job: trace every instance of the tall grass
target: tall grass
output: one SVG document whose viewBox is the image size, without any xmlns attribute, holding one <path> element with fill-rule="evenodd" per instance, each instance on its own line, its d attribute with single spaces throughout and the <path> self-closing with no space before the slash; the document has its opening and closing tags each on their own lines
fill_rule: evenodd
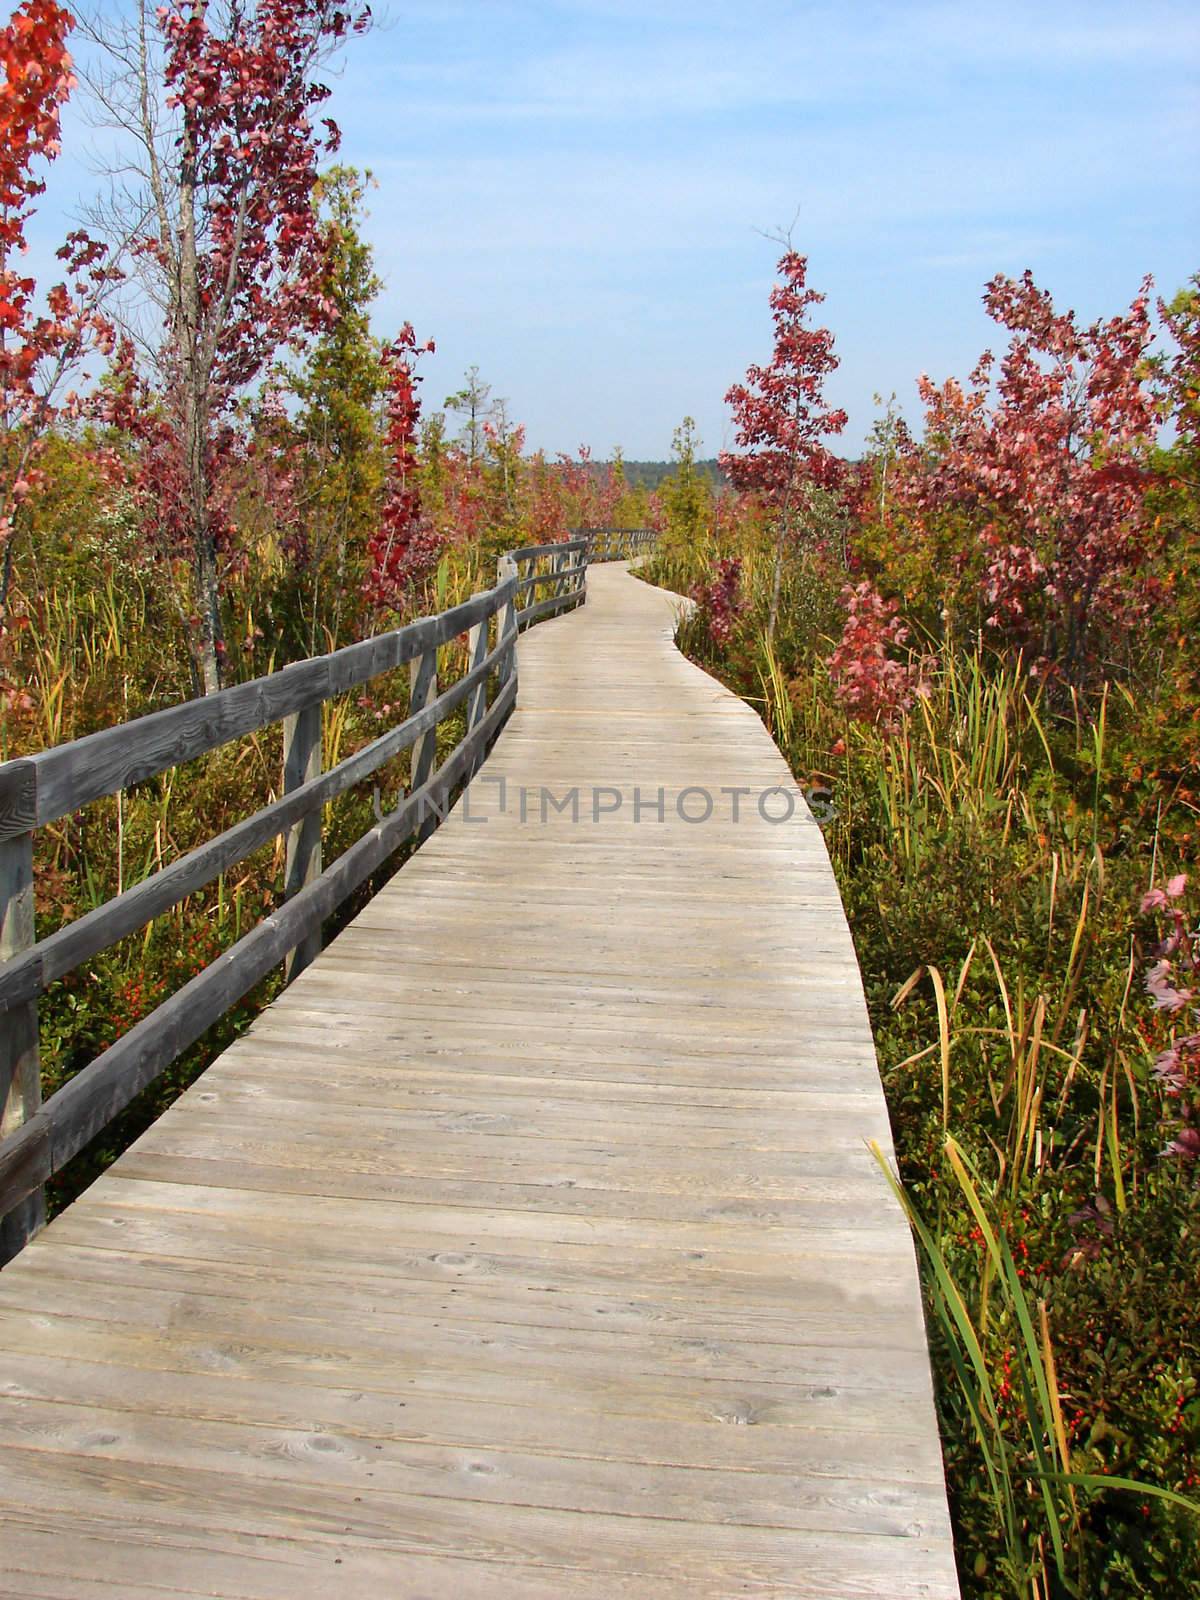
<svg viewBox="0 0 1200 1600">
<path fill-rule="evenodd" d="M 1075 1471 L 1065 1421 L 1046 1299 L 1031 1298 L 1009 1244 L 1002 1213 L 975 1165 L 950 1134 L 943 1148 L 957 1188 L 975 1220 L 983 1243 L 984 1272 L 976 1284 L 965 1284 L 955 1274 L 935 1228 L 930 1227 L 876 1144 L 871 1149 L 908 1217 L 924 1258 L 930 1305 L 959 1390 L 972 1423 L 1004 1543 L 998 1566 L 1012 1593 L 1024 1600 L 1047 1600 L 1058 1593 L 1089 1600 L 1084 1507 L 1089 1496 L 1120 1491 L 1157 1500 L 1198 1517 L 1200 1504 L 1169 1489 L 1116 1475 Z M 1012 1339 L 1012 1358 L 999 1382 L 986 1348 L 990 1325 Z M 972 1575 L 984 1577 L 987 1563 L 980 1563 Z"/>
</svg>

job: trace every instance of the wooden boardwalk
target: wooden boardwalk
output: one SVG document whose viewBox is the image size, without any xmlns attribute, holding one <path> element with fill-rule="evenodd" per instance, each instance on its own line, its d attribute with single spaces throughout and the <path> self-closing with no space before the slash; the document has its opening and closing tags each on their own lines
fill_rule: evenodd
<svg viewBox="0 0 1200 1600">
<path fill-rule="evenodd" d="M 673 599 L 609 565 L 591 570 L 587 607 L 522 637 L 519 707 L 461 807 L 354 923 L 118 1164 L 0 1275 L 0 1594 L 49 1600 L 159 1600 L 200 1595 L 242 1600 L 695 1600 L 748 1595 L 950 1600 L 957 1592 L 912 1243 L 865 1141 L 891 1142 L 852 948 L 821 838 L 758 718 L 672 647 Z"/>
</svg>

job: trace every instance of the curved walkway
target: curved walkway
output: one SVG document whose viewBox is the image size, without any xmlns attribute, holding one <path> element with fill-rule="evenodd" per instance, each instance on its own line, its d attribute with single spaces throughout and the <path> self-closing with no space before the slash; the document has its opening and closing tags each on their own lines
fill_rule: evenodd
<svg viewBox="0 0 1200 1600">
<path fill-rule="evenodd" d="M 745 1595 L 951 1600 L 957 1592 L 913 1253 L 906 1226 L 864 1142 L 891 1141 L 853 951 L 822 841 L 775 747 L 752 711 L 682 657 L 670 642 L 676 599 L 606 565 L 591 570 L 587 606 L 521 639 L 519 706 L 468 798 L 356 921 L 115 1167 L 0 1274 L 0 1587 L 6 1595 L 76 1600 L 159 1600 L 203 1594 L 251 1600 L 714 1600 Z"/>
</svg>

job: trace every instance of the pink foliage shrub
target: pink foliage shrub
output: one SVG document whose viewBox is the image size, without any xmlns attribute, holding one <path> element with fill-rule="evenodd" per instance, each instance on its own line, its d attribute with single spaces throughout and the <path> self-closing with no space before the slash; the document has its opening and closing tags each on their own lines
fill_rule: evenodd
<svg viewBox="0 0 1200 1600">
<path fill-rule="evenodd" d="M 894 652 L 904 651 L 911 635 L 897 615 L 898 602 L 885 600 L 868 580 L 844 588 L 842 597 L 847 613 L 841 639 L 829 661 L 830 676 L 839 702 L 857 718 L 890 729 L 926 690 L 925 675 L 931 663 L 928 657 L 899 659 Z"/>
<path fill-rule="evenodd" d="M 745 608 L 741 593 L 742 561 L 740 557 L 719 558 L 715 564 L 713 578 L 700 588 L 697 598 L 699 612 L 704 619 L 709 637 L 714 645 L 723 646 L 729 643 L 735 625 Z"/>
<path fill-rule="evenodd" d="M 1160 889 L 1152 889 L 1141 899 L 1141 914 L 1165 913 L 1168 929 L 1152 951 L 1154 959 L 1143 979 L 1154 1012 L 1171 1020 L 1171 1035 L 1155 1061 L 1154 1076 L 1177 1105 L 1178 1121 L 1163 1154 L 1188 1161 L 1200 1159 L 1200 1003 L 1200 929 L 1190 929 L 1181 903 L 1187 883 L 1185 874 L 1177 874 Z M 1183 1023 L 1181 1032 L 1175 1018 Z"/>
<path fill-rule="evenodd" d="M 368 569 L 363 586 L 364 597 L 376 608 L 402 611 L 408 596 L 436 566 L 446 541 L 444 535 L 434 527 L 421 506 L 416 449 L 417 429 L 420 413 L 415 365 L 421 354 L 433 349 L 432 341 L 418 346 L 411 324 L 405 324 L 398 338 L 385 354 L 388 382 L 386 443 L 391 457 L 386 494 L 379 525 L 368 544 Z"/>
<path fill-rule="evenodd" d="M 923 376 L 918 385 L 927 410 L 926 436 L 935 448 L 904 452 L 897 494 L 918 527 L 930 533 L 945 514 L 961 515 L 973 526 L 985 558 L 982 582 L 986 626 L 999 640 L 1026 650 L 1036 671 L 1078 677 L 1093 648 L 1092 634 L 1097 624 L 1118 632 L 1138 626 L 1154 596 L 1148 568 L 1158 544 L 1145 502 L 1151 468 L 1149 452 L 1160 417 L 1147 375 L 1146 355 L 1151 343 L 1148 279 L 1125 315 L 1080 328 L 1073 312 L 1059 313 L 1028 271 L 1017 281 L 999 275 L 988 284 L 983 305 L 1010 337 L 998 367 L 991 352 L 984 352 L 966 388 L 953 379 L 938 387 Z"/>
</svg>

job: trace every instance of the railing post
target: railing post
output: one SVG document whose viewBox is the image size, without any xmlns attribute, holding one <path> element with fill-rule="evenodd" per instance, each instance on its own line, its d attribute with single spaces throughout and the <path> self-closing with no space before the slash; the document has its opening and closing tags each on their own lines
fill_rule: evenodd
<svg viewBox="0 0 1200 1600">
<path fill-rule="evenodd" d="M 425 709 L 438 694 L 438 654 L 436 646 L 410 661 L 410 686 L 409 715 Z M 426 783 L 433 774 L 436 761 L 437 729 L 436 725 L 415 740 L 412 747 L 410 793 L 414 793 Z M 420 843 L 433 832 L 436 825 L 435 820 L 426 812 L 418 825 L 417 838 Z"/>
<path fill-rule="evenodd" d="M 284 719 L 284 762 L 283 789 L 287 794 L 322 772 L 322 704 L 318 702 Z M 322 808 L 318 808 L 289 829 L 287 840 L 284 896 L 289 900 L 320 875 L 322 868 Z M 322 948 L 322 931 L 318 926 L 284 959 L 285 982 L 290 982 L 316 958 Z"/>
<path fill-rule="evenodd" d="M 467 702 L 466 729 L 465 738 L 469 740 L 474 731 L 486 714 L 488 701 L 488 676 L 484 675 L 470 692 Z M 486 616 L 468 632 L 469 671 L 481 667 L 489 652 L 489 636 L 490 616 Z M 485 753 L 481 748 L 472 758 L 467 775 L 468 781 L 473 777 L 482 763 Z"/>
<path fill-rule="evenodd" d="M 486 617 L 471 628 L 468 635 L 469 659 L 469 671 L 481 667 L 488 654 L 490 618 Z M 487 677 L 483 676 L 468 696 L 466 729 L 468 736 L 484 717 L 487 707 Z"/>
<path fill-rule="evenodd" d="M 516 594 L 515 589 L 500 613 L 500 639 L 507 637 L 516 629 Z M 500 659 L 500 688 L 504 687 L 517 671 L 516 643 L 514 639 Z M 519 568 L 512 555 L 505 554 L 499 558 L 497 570 L 497 582 L 502 584 L 509 579 L 517 580 Z"/>
<path fill-rule="evenodd" d="M 14 1133 L 34 1115 L 41 1103 L 41 1091 L 37 1003 L 32 1001 L 9 1008 L 0 1022 L 0 1139 Z M 7 959 L 29 949 L 36 942 L 33 866 L 33 835 L 30 831 L 0 842 L 0 959 Z M 36 1190 L 0 1220 L 0 1266 L 10 1260 L 45 1223 L 44 1191 Z"/>
</svg>

